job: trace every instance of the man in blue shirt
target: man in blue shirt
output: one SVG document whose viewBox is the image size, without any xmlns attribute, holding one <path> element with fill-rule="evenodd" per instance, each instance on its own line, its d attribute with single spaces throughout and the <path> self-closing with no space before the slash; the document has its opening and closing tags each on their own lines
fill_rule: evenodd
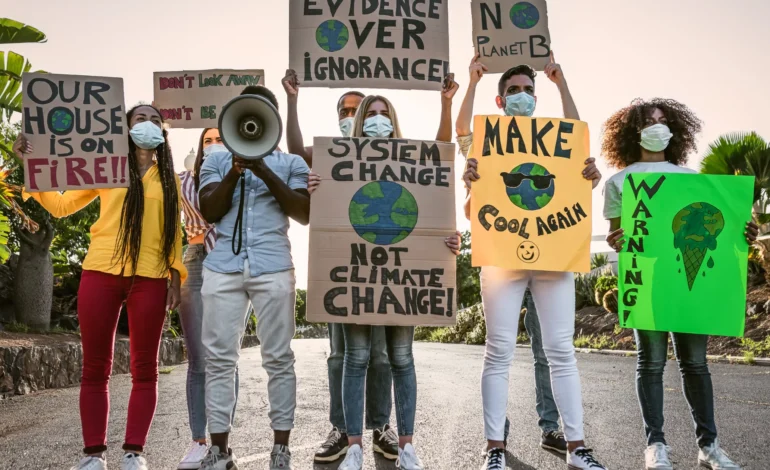
<svg viewBox="0 0 770 470">
<path fill-rule="evenodd" d="M 307 187 L 309 168 L 301 157 L 277 151 L 261 160 L 246 160 L 225 151 L 210 154 L 200 171 L 200 206 L 203 217 L 217 228 L 217 243 L 204 262 L 202 295 L 204 308 L 202 331 L 202 340 L 207 353 L 206 368 L 206 407 L 212 446 L 201 468 L 205 470 L 238 470 L 228 443 L 232 411 L 235 400 L 235 372 L 250 301 L 257 316 L 257 334 L 260 341 L 263 366 L 268 374 L 269 415 L 274 438 L 270 469 L 291 470 L 291 455 L 288 448 L 290 431 L 293 427 L 296 402 L 296 378 L 294 370 L 294 355 L 289 344 L 295 333 L 295 279 L 288 235 L 290 217 L 304 226 L 309 222 L 310 199 Z M 266 98 L 277 108 L 278 103 L 273 93 L 263 86 L 249 86 L 241 94 L 256 95 Z M 241 210 L 241 178 L 244 178 L 244 197 L 240 222 L 240 236 L 233 238 Z"/>
</svg>

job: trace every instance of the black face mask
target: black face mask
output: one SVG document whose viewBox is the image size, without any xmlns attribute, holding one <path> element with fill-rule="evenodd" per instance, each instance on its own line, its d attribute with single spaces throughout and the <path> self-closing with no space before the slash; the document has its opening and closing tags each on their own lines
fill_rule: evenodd
<svg viewBox="0 0 770 470">
<path fill-rule="evenodd" d="M 551 181 L 555 179 L 555 175 L 526 175 L 519 173 L 507 173 L 503 172 L 501 175 L 506 186 L 512 188 L 518 188 L 524 180 L 530 180 L 535 188 L 542 190 L 546 189 L 551 185 Z"/>
</svg>

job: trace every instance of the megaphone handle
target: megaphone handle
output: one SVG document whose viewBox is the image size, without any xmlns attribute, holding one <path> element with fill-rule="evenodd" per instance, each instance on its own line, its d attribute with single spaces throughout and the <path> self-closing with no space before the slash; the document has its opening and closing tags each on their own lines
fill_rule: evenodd
<svg viewBox="0 0 770 470">
<path fill-rule="evenodd" d="M 242 244 L 243 211 L 245 200 L 245 170 L 240 176 L 240 199 L 238 213 L 235 223 L 232 240 L 232 250 L 234 255 L 239 255 L 241 250 Z M 237 249 L 236 246 L 236 236 L 237 238 Z"/>
</svg>

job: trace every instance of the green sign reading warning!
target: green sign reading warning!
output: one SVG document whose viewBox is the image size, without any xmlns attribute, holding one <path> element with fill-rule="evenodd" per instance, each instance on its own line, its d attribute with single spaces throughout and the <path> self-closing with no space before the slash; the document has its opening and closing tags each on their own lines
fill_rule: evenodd
<svg viewBox="0 0 770 470">
<path fill-rule="evenodd" d="M 621 226 L 624 230 L 626 242 L 619 256 L 619 314 L 621 327 L 647 330 L 727 336 L 744 336 L 748 249 L 744 234 L 746 222 L 750 221 L 753 192 L 753 177 L 682 174 L 638 173 L 627 175 L 623 190 Z"/>
</svg>

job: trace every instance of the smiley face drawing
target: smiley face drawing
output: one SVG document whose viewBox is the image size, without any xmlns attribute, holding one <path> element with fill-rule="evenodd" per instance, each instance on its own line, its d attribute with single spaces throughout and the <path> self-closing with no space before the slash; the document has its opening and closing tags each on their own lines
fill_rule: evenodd
<svg viewBox="0 0 770 470">
<path fill-rule="evenodd" d="M 539 257 L 539 249 L 533 242 L 529 241 L 524 241 L 518 246 L 517 251 L 517 255 L 520 260 L 524 262 L 529 264 L 533 263 L 537 261 Z"/>
</svg>

